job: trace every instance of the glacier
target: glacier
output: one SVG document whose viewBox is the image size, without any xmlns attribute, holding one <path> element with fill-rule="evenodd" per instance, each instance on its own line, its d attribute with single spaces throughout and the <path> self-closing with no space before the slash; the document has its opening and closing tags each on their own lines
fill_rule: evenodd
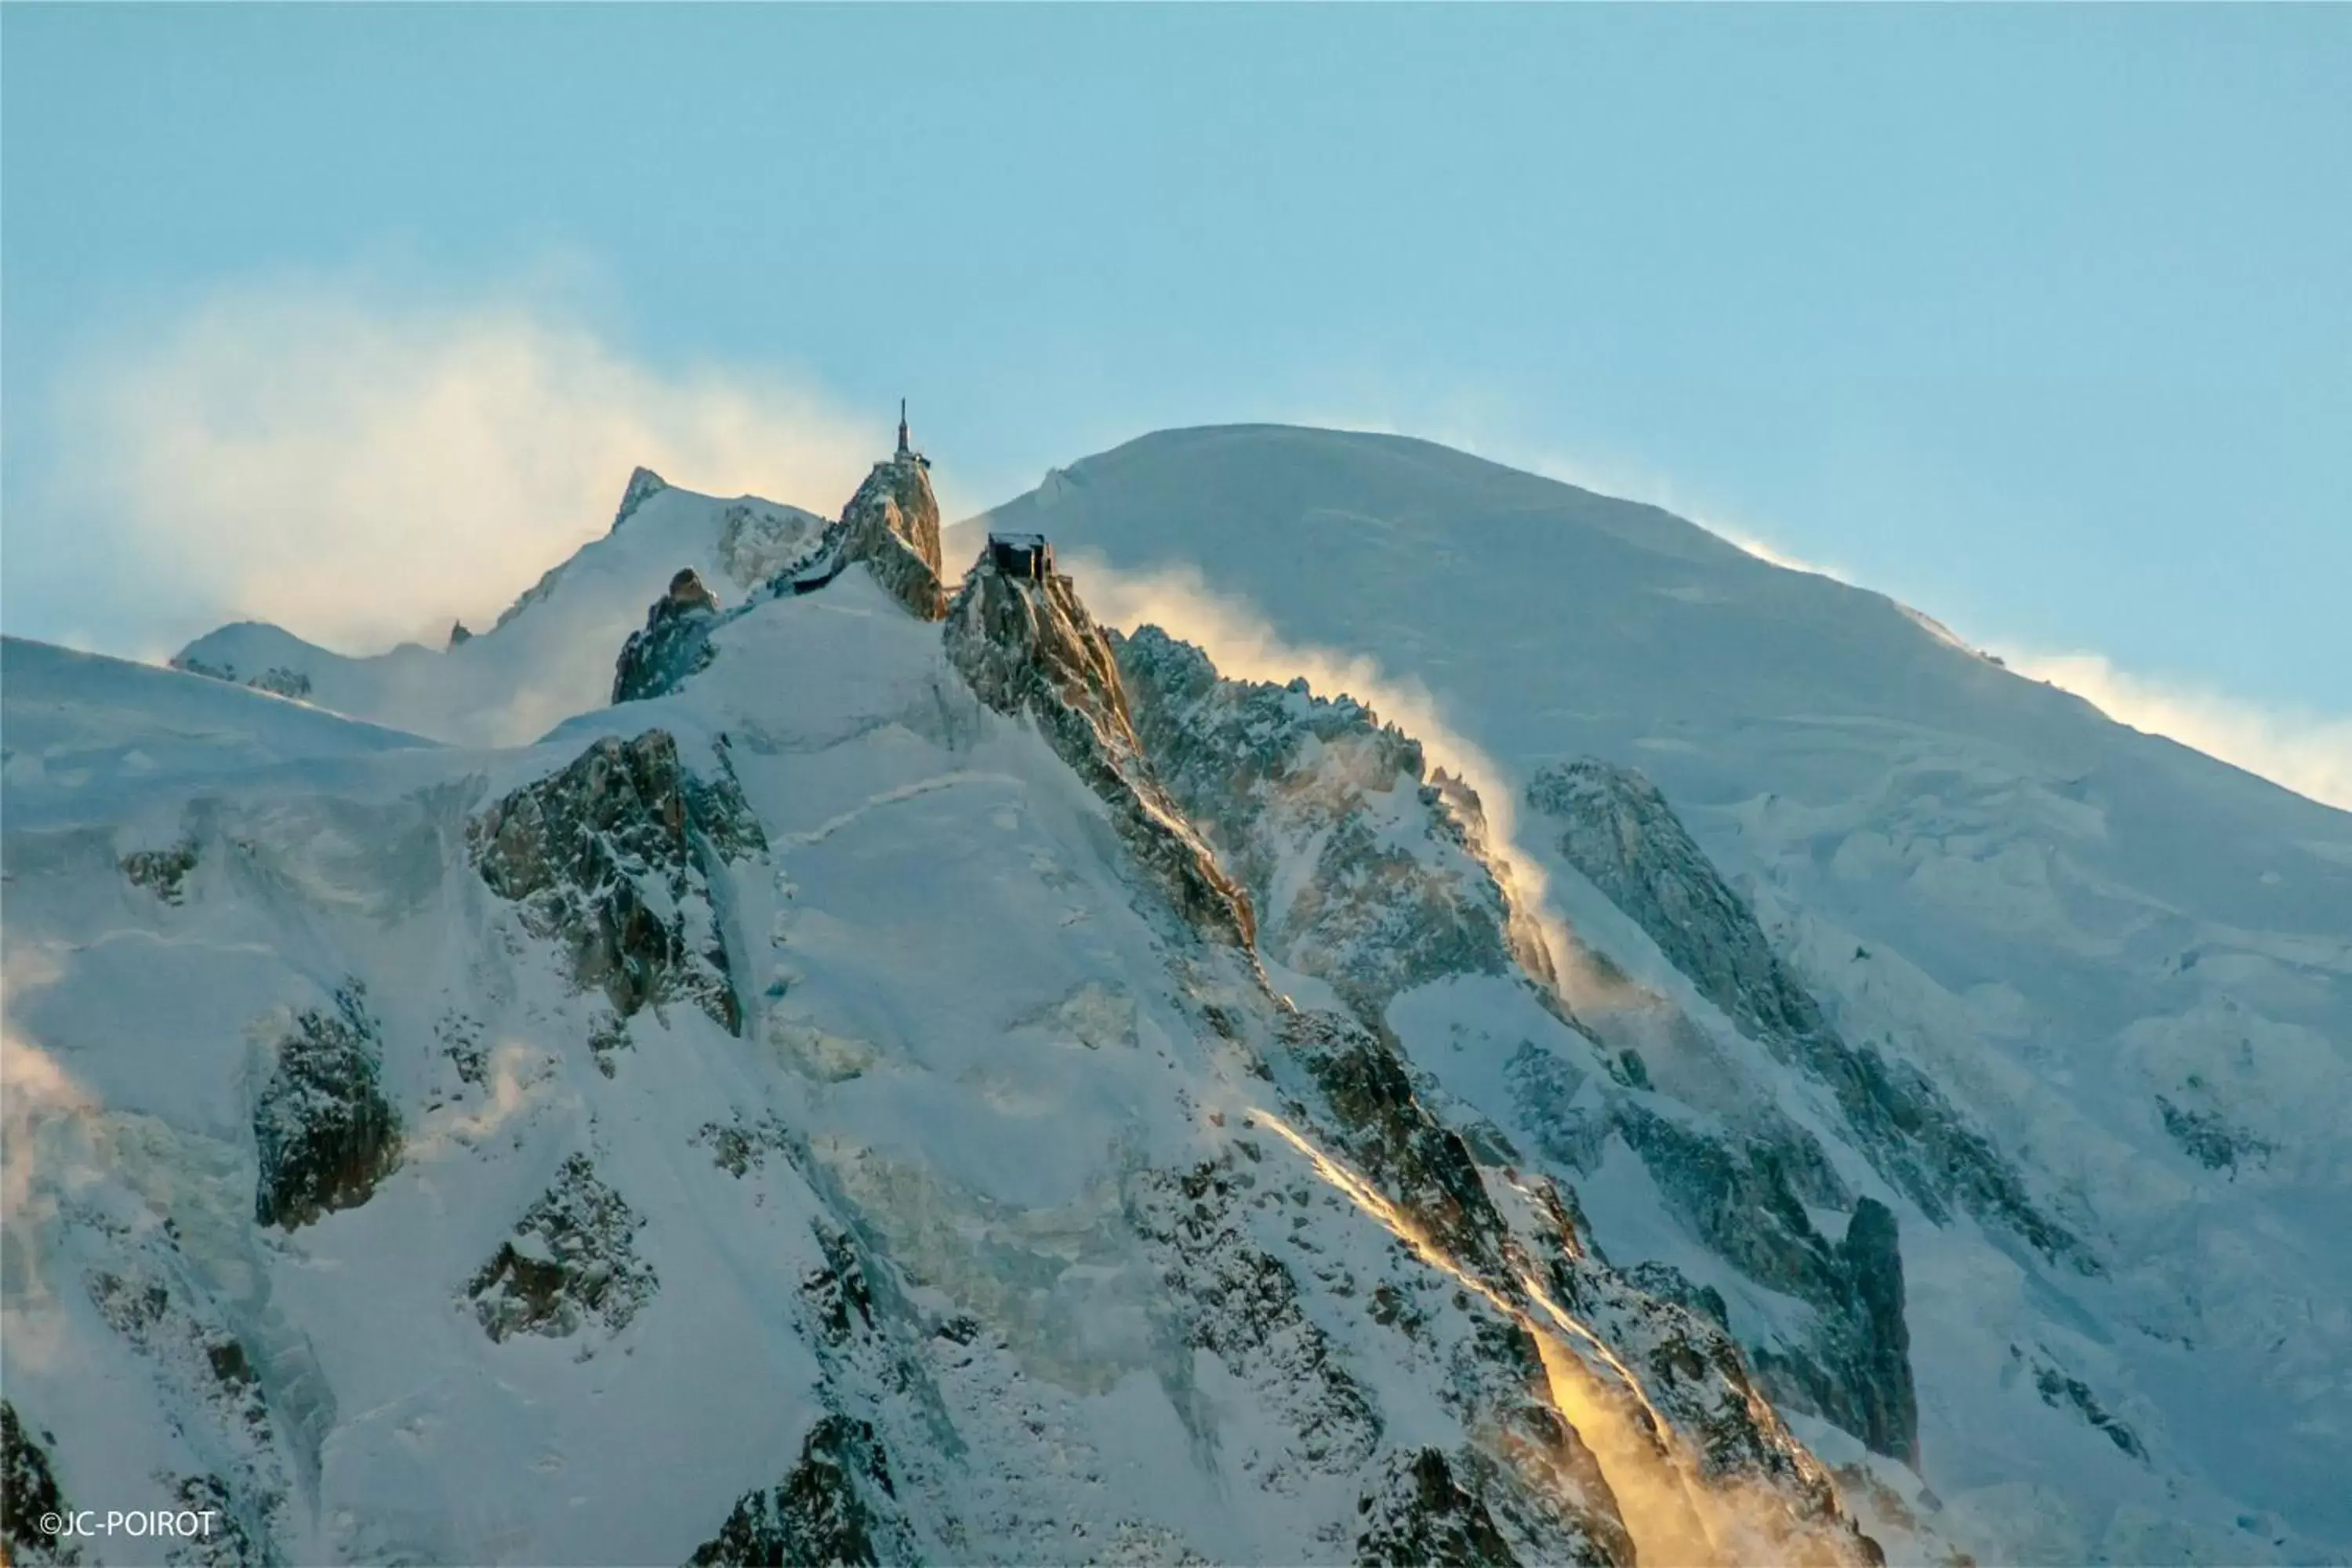
<svg viewBox="0 0 2352 1568">
<path fill-rule="evenodd" d="M 1261 426 L 1164 433 L 1077 464 L 984 517 L 943 529 L 920 458 L 894 456 L 835 517 L 633 476 L 613 525 L 478 633 L 353 658 L 257 624 L 222 628 L 161 669 L 5 641 L 5 1385 L 12 1558 L 65 1560 L 22 1523 L 27 1503 L 216 1509 L 208 1540 L 95 1542 L 105 1562 L 1399 1562 L 2336 1561 L 2352 1557 L 2352 1294 L 2340 1239 L 2352 1230 L 2352 818 L 2137 731 L 1984 659 L 1891 601 L 1756 561 L 1681 520 L 1400 438 Z M 1358 690 L 1223 665 L 1236 616 L 1373 671 Z M 972 561 L 989 528 L 1049 535 L 1071 574 L 1024 582 Z"/>
</svg>

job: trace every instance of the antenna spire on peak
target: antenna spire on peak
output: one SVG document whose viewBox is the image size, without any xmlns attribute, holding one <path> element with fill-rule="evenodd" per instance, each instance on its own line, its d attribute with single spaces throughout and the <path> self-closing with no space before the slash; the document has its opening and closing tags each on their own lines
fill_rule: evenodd
<svg viewBox="0 0 2352 1568">
<path fill-rule="evenodd" d="M 898 431 L 897 453 L 900 456 L 908 456 L 910 450 L 906 400 L 902 396 Z"/>
</svg>

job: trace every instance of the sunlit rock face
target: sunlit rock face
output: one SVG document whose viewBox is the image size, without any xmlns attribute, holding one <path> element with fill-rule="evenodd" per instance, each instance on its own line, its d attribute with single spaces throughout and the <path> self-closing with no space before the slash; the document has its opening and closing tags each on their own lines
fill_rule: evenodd
<svg viewBox="0 0 2352 1568">
<path fill-rule="evenodd" d="M 941 582 L 940 516 L 925 460 L 903 450 L 894 458 L 877 464 L 841 514 L 839 540 L 832 546 L 841 565 L 864 561 L 879 582 L 914 615 L 933 621 L 945 615 L 946 595 Z"/>
<path fill-rule="evenodd" d="M 983 552 L 949 607 L 945 641 L 948 656 L 984 702 L 1000 712 L 1026 714 L 1057 752 L 1105 801 L 1129 852 L 1166 888 L 1184 919 L 1206 937 L 1246 948 L 1255 938 L 1255 918 L 1246 896 L 1169 798 L 1154 774 L 1134 729 L 1118 663 L 1067 576 L 1049 573 L 1040 580 L 1004 575 Z"/>
</svg>

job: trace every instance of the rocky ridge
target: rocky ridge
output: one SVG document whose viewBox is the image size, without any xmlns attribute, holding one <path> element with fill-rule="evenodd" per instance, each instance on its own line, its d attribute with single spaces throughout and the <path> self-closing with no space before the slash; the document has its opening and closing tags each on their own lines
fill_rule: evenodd
<svg viewBox="0 0 2352 1568">
<path fill-rule="evenodd" d="M 2008 1226 L 2046 1255 L 2095 1272 L 2097 1263 L 2077 1237 L 2041 1211 L 2012 1168 L 1923 1075 L 1845 1042 L 1768 940 L 1748 904 L 1726 883 L 1654 786 L 1637 771 L 1585 759 L 1540 770 L 1527 786 L 1527 804 L 1555 823 L 1559 852 L 1649 934 L 1667 958 L 1739 1027 L 1783 1059 L 1828 1084 L 1864 1151 L 1883 1175 L 1940 1224 L 1956 1203 L 1985 1222 Z"/>
<path fill-rule="evenodd" d="M 948 607 L 945 640 L 947 655 L 985 704 L 1002 713 L 1029 715 L 1056 753 L 1107 802 L 1123 844 L 1171 894 L 1177 910 L 1191 925 L 1213 939 L 1247 950 L 1256 939 L 1256 921 L 1247 895 L 1226 873 L 1160 784 L 1131 721 L 1124 682 L 1108 638 L 1095 624 L 1066 574 L 1050 574 L 1041 580 L 1019 579 L 1000 573 L 983 552 Z"/>
</svg>

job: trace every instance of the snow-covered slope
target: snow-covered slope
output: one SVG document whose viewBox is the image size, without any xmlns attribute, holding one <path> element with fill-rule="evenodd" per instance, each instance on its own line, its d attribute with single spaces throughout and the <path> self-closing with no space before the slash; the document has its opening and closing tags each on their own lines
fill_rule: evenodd
<svg viewBox="0 0 2352 1568">
<path fill-rule="evenodd" d="M 12 1502 L 219 1510 L 211 1542 L 107 1541 L 103 1561 L 711 1562 L 878 1561 L 1863 1562 L 1870 1556 L 1828 1474 L 1763 1400 L 1719 1323 L 1596 1250 L 1570 1192 L 1511 1162 L 1412 1067 L 1375 1014 L 1260 954 L 1250 906 L 1158 773 L 1112 653 L 1071 584 L 975 573 L 943 604 L 919 471 L 886 463 L 815 555 L 721 613 L 693 606 L 702 645 L 628 703 L 588 706 L 530 745 L 496 751 L 415 744 L 257 692 L 31 649 L 8 666 L 5 1406 Z M 130 761 L 145 733 L 182 734 L 188 694 L 256 732 L 226 764 L 181 772 Z M 1551 1021 L 1544 1047 L 1599 1069 L 1597 1048 L 1505 963 L 1476 1007 Z M 1450 829 L 1442 874 L 1493 887 L 1467 829 Z M 700 544 L 688 528 L 636 586 L 641 611 Z M 17 720 L 67 708 L 104 717 L 42 731 Z M 11 1554 L 47 1553 L 12 1507 Z M 564 579 L 509 626 L 563 602 Z M 19 776 L 49 792 L 20 816 Z"/>
<path fill-rule="evenodd" d="M 2343 1239 L 2352 1220 L 2352 817 L 2103 716 L 2073 697 L 2014 676 L 1881 596 L 1762 563 L 1680 520 L 1407 439 L 1264 426 L 1165 432 L 1077 464 L 973 525 L 1047 533 L 1067 561 L 1108 565 L 1129 591 L 1097 595 L 1113 619 L 1155 614 L 1214 629 L 1240 609 L 1290 644 L 1370 658 L 1483 753 L 1517 809 L 1517 853 L 1547 875 L 1556 912 L 1639 989 L 1759 1052 L 1755 1093 L 1811 1084 L 1832 1164 L 1901 1212 L 1923 1474 L 1993 1557 L 2248 1560 L 2269 1553 L 2352 1553 L 2352 1313 Z M 1727 1253 L 1701 1214 L 1654 1229 L 1661 1206 L 1638 1193 L 1667 1160 L 1619 1128 L 1601 1142 L 1584 1195 L 1601 1241 L 1620 1262 Z M 2030 1205 L 2021 1223 L 1951 1175 L 1955 1157 Z M 1603 1024 L 1623 994 L 1587 979 L 1580 989 Z M 1580 789 L 1553 769 L 1585 757 L 1606 760 Z M 1951 1131 L 1919 1144 L 1913 1124 L 1949 1113 Z M 1677 1094 L 1695 1100 L 1720 1069 L 1706 1064 Z M 1755 1285 L 1763 1259 L 1717 1281 Z"/>
</svg>

